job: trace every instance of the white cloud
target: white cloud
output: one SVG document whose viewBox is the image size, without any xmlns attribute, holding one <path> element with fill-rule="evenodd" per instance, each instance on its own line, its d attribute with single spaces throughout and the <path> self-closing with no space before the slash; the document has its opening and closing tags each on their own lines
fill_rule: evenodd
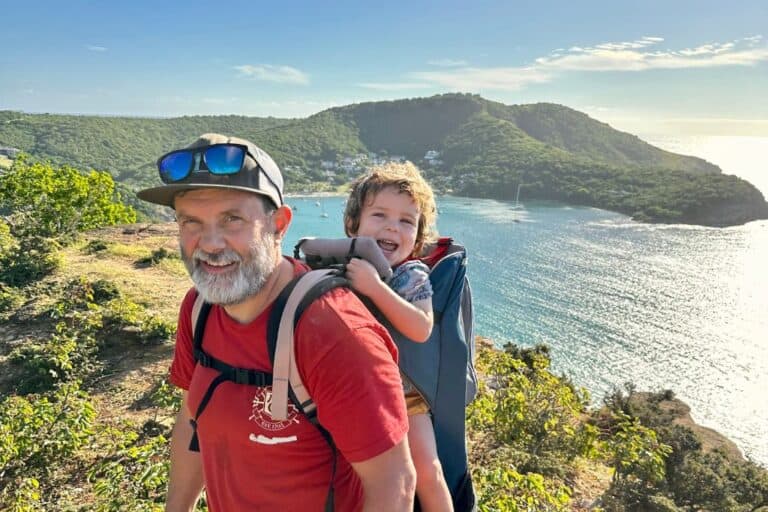
<svg viewBox="0 0 768 512">
<path fill-rule="evenodd" d="M 691 48 L 686 48 L 679 50 L 660 50 L 652 51 L 647 47 L 659 44 L 664 39 L 656 37 L 644 37 L 637 41 L 598 44 L 592 47 L 573 47 L 567 55 L 553 54 L 536 60 L 536 66 L 543 71 L 555 72 L 568 71 L 641 71 L 655 69 L 672 69 L 754 65 L 763 61 L 768 61 L 768 47 L 757 48 L 741 43 L 747 39 L 720 43 L 710 43 Z"/>
<path fill-rule="evenodd" d="M 431 85 L 427 83 L 403 82 L 398 83 L 358 83 L 357 86 L 369 89 L 389 91 L 420 89 L 431 87 Z"/>
<path fill-rule="evenodd" d="M 468 62 L 464 60 L 442 59 L 438 59 L 434 60 L 427 61 L 429 65 L 441 67 L 454 67 L 467 66 Z"/>
<path fill-rule="evenodd" d="M 256 80 L 280 83 L 286 83 L 304 85 L 309 84 L 309 78 L 307 74 L 295 68 L 288 66 L 278 66 L 265 64 L 259 65 L 245 65 L 235 66 L 235 69 L 243 76 Z"/>
<path fill-rule="evenodd" d="M 90 51 L 99 52 L 103 52 L 107 51 L 107 48 L 103 46 L 93 45 L 86 45 L 86 49 Z"/>
<path fill-rule="evenodd" d="M 567 72 L 639 72 L 656 69 L 676 69 L 736 66 L 752 66 L 762 62 L 768 62 L 768 45 L 760 43 L 764 40 L 760 34 L 746 38 L 724 42 L 713 42 L 678 50 L 658 49 L 664 38 L 653 36 L 644 36 L 637 40 L 616 42 L 607 42 L 591 46 L 572 46 L 566 50 L 559 48 L 548 55 L 535 59 L 532 65 L 513 67 L 490 67 L 486 68 L 462 66 L 441 70 L 427 70 L 408 73 L 406 77 L 419 83 L 375 83 L 357 84 L 362 87 L 384 90 L 399 90 L 432 85 L 453 90 L 467 91 L 500 90 L 513 91 L 522 89 L 531 84 L 548 82 Z"/>
<path fill-rule="evenodd" d="M 454 90 L 462 90 L 460 91 L 483 89 L 506 90 L 518 90 L 529 84 L 546 82 L 550 79 L 550 75 L 539 70 L 535 66 L 525 68 L 461 68 L 449 71 L 431 71 L 410 73 L 409 75 L 415 79 L 430 82 Z"/>
</svg>

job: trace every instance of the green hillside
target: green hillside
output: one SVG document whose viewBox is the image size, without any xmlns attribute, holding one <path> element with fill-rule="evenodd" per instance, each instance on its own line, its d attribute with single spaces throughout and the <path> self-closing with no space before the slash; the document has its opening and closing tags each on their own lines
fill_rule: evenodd
<svg viewBox="0 0 768 512">
<path fill-rule="evenodd" d="M 530 136 L 547 144 L 587 158 L 615 165 L 638 165 L 676 170 L 709 173 L 720 173 L 720 168 L 699 158 L 679 155 L 659 149 L 643 141 L 636 136 L 613 129 L 608 125 L 595 120 L 585 114 L 561 105 L 540 103 L 531 105 L 518 105 L 506 108 L 511 115 L 505 117 L 501 111 L 497 117 L 510 120 Z M 497 109 L 490 108 L 491 113 Z"/>
<path fill-rule="evenodd" d="M 303 119 L 256 118 L 237 116 L 204 116 L 158 119 L 26 114 L 6 111 L 0 113 L 0 146 L 16 147 L 36 158 L 86 169 L 108 170 L 123 188 L 127 201 L 150 216 L 159 213 L 129 197 L 131 192 L 157 182 L 154 161 L 165 151 L 177 148 L 205 132 L 220 132 L 249 138 L 269 152 L 285 172 L 289 192 L 318 190 L 350 180 L 365 167 L 369 152 L 381 158 L 402 156 L 419 164 L 439 192 L 511 200 L 520 184 L 524 200 L 551 199 L 623 212 L 641 221 L 678 222 L 720 226 L 732 225 L 768 217 L 768 205 L 758 190 L 739 178 L 722 175 L 719 168 L 700 159 L 666 152 L 570 108 L 553 104 L 505 105 L 468 94 L 448 94 L 424 98 L 356 104 L 327 110 Z M 320 164 L 335 165 L 346 157 L 358 157 L 357 167 L 328 174 Z M 423 159 L 428 150 L 440 151 L 439 164 L 431 165 Z"/>
<path fill-rule="evenodd" d="M 107 170 L 118 180 L 136 188 L 156 182 L 155 160 L 164 152 L 187 143 L 203 132 L 235 133 L 252 135 L 257 132 L 286 124 L 291 121 L 271 118 L 252 118 L 240 116 L 201 116 L 161 119 L 34 114 L 26 114 L 9 111 L 0 111 L 0 145 L 17 148 L 37 158 L 47 160 L 59 165 L 66 164 L 82 169 Z"/>
</svg>

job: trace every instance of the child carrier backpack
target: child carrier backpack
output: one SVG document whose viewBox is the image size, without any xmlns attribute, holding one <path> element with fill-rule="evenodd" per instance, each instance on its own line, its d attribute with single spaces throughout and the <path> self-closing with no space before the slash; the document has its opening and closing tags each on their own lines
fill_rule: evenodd
<svg viewBox="0 0 768 512">
<path fill-rule="evenodd" d="M 466 250 L 445 236 L 425 249 L 424 261 L 430 269 L 434 325 L 429 339 L 423 343 L 414 343 L 403 336 L 372 307 L 372 311 L 388 330 L 398 346 L 400 368 L 419 391 L 430 406 L 439 458 L 457 512 L 475 510 L 475 498 L 468 466 L 465 433 L 465 406 L 476 396 L 477 379 L 473 364 L 474 350 L 473 319 L 471 292 L 466 274 Z M 274 302 L 267 329 L 267 343 L 273 367 L 272 373 L 235 368 L 209 357 L 202 348 L 202 333 L 209 306 L 198 297 L 192 311 L 195 359 L 202 365 L 217 369 L 220 373 L 204 396 L 193 420 L 193 426 L 213 393 L 217 380 L 264 386 L 272 385 L 272 398 L 269 413 L 275 419 L 286 419 L 289 400 L 319 428 L 335 453 L 335 447 L 330 436 L 317 421 L 316 408 L 297 371 L 293 348 L 293 332 L 304 310 L 317 298 L 333 288 L 350 285 L 344 276 L 344 264 L 354 257 L 361 257 L 372 263 L 384 280 L 391 276 L 391 270 L 374 239 L 361 237 L 341 239 L 302 238 L 295 247 L 294 255 L 298 260 L 303 253 L 306 262 L 313 270 L 299 276 L 289 283 Z M 331 484 L 325 510 L 333 510 L 333 488 Z"/>
</svg>

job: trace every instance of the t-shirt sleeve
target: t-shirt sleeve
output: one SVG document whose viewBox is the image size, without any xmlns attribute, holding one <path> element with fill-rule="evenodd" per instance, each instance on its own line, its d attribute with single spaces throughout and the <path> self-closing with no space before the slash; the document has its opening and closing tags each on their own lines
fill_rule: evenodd
<svg viewBox="0 0 768 512">
<path fill-rule="evenodd" d="M 397 361 L 397 349 L 388 333 L 371 315 L 356 296 L 346 290 L 336 290 L 312 304 L 303 315 L 297 327 L 298 340 L 296 348 L 299 371 L 317 407 L 319 423 L 331 433 L 338 448 L 349 462 L 365 461 L 397 445 L 407 433 L 408 423 Z"/>
<path fill-rule="evenodd" d="M 433 292 L 429 278 L 429 268 L 422 262 L 415 260 L 404 263 L 396 268 L 388 284 L 392 290 L 408 302 L 413 303 L 433 297 Z"/>
<path fill-rule="evenodd" d="M 192 330 L 191 321 L 191 313 L 197 294 L 194 288 L 188 291 L 181 304 L 177 326 L 176 339 L 173 362 L 171 363 L 169 381 L 175 385 L 188 391 L 195 365 L 193 350 Z"/>
</svg>

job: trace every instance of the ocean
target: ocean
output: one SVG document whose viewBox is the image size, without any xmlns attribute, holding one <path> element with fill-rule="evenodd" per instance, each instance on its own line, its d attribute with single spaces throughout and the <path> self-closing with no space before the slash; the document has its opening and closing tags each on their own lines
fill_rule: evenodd
<svg viewBox="0 0 768 512">
<path fill-rule="evenodd" d="M 438 227 L 441 234 L 452 236 L 466 246 L 470 255 L 468 272 L 473 288 L 476 312 L 476 332 L 501 346 L 508 341 L 527 346 L 546 342 L 552 349 L 553 367 L 590 391 L 596 403 L 613 388 L 631 380 L 639 390 L 657 391 L 669 388 L 690 406 L 695 420 L 728 436 L 750 458 L 768 468 L 768 327 L 768 221 L 756 221 L 743 226 L 722 229 L 680 225 L 647 225 L 635 223 L 624 215 L 591 208 L 571 207 L 556 203 L 521 201 L 522 209 L 514 210 L 512 202 L 440 197 Z M 302 197 L 288 199 L 296 211 L 284 248 L 291 249 L 300 236 L 342 237 L 342 197 Z M 758 167 L 737 170 L 706 155 L 728 173 L 743 175 L 768 194 L 768 180 Z M 695 154 L 696 146 L 690 140 L 685 154 Z M 768 151 L 768 138 L 756 142 Z M 745 142 L 728 138 L 725 142 L 738 145 Z M 701 141 L 711 152 L 713 141 Z"/>
</svg>

